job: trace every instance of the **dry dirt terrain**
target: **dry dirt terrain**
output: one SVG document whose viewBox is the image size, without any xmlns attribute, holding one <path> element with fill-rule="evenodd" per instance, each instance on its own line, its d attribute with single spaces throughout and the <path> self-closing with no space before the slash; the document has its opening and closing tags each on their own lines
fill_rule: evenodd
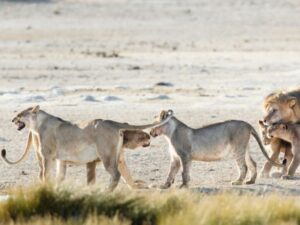
<svg viewBox="0 0 300 225">
<path fill-rule="evenodd" d="M 173 109 L 178 118 L 194 128 L 211 123 L 232 119 L 245 120 L 258 129 L 257 122 L 262 116 L 261 104 L 264 97 L 273 90 L 297 87 L 300 83 L 300 5 L 298 0 L 250 0 L 192 0 L 188 1 L 170 0 L 153 1 L 141 0 L 89 0 L 59 1 L 7 0 L 0 3 L 0 147 L 6 147 L 9 160 L 14 160 L 19 158 L 23 151 L 28 131 L 18 132 L 11 120 L 17 112 L 31 106 L 38 104 L 49 113 L 74 122 L 96 118 L 109 119 L 137 124 L 152 122 L 154 117 L 163 109 Z M 143 180 L 150 184 L 162 184 L 166 178 L 169 164 L 167 143 L 163 137 L 153 139 L 151 147 L 126 152 L 127 161 L 134 178 Z M 229 184 L 237 175 L 234 162 L 229 158 L 219 162 L 194 162 L 191 171 L 191 188 L 205 192 L 235 188 Z M 37 182 L 38 172 L 37 162 L 33 150 L 28 159 L 16 166 L 8 166 L 0 161 L 0 187 L 2 191 L 9 186 L 29 185 Z M 261 193 L 275 191 L 300 196 L 300 180 L 258 179 L 256 184 L 237 188 Z M 85 166 L 73 166 L 68 168 L 66 184 L 85 185 Z M 266 160 L 255 142 L 251 139 L 250 150 L 260 170 Z M 109 177 L 101 164 L 97 167 L 97 185 L 103 189 L 109 182 Z M 179 186 L 182 177 L 179 172 L 174 186 Z M 122 181 L 118 188 L 127 188 Z M 158 82 L 167 82 L 165 86 L 157 85 Z"/>
</svg>

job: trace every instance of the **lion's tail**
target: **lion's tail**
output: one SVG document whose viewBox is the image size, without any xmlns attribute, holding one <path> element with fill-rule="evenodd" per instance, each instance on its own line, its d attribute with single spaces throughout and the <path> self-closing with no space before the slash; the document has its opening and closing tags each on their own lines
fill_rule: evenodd
<svg viewBox="0 0 300 225">
<path fill-rule="evenodd" d="M 20 159 L 14 162 L 10 161 L 6 158 L 6 150 L 4 149 L 2 149 L 1 153 L 1 157 L 5 163 L 9 164 L 10 165 L 18 164 L 19 163 L 24 160 L 27 156 L 29 152 L 31 145 L 32 140 L 32 136 L 31 131 L 29 134 L 26 148 L 23 154 Z"/>
<path fill-rule="evenodd" d="M 271 159 L 270 158 L 267 153 L 262 143 L 258 134 L 254 128 L 250 125 L 251 127 L 251 133 L 256 140 L 263 154 L 272 165 L 278 167 L 283 167 L 284 165 L 285 164 L 280 164 L 275 162 Z"/>
<path fill-rule="evenodd" d="M 141 125 L 132 125 L 128 124 L 122 128 L 125 130 L 144 130 L 149 128 L 153 128 L 161 126 L 165 124 L 172 118 L 174 114 L 173 110 L 168 110 L 168 112 L 166 113 L 168 113 L 166 118 L 160 122 L 155 123 L 151 124 Z"/>
</svg>

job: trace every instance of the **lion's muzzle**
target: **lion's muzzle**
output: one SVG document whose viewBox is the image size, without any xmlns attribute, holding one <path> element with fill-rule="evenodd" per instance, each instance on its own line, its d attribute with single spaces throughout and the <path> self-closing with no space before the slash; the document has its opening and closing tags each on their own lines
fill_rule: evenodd
<svg viewBox="0 0 300 225">
<path fill-rule="evenodd" d="M 25 126 L 26 126 L 24 122 L 18 121 L 14 123 L 17 125 L 17 130 L 19 130 L 19 131 L 25 128 Z"/>
</svg>

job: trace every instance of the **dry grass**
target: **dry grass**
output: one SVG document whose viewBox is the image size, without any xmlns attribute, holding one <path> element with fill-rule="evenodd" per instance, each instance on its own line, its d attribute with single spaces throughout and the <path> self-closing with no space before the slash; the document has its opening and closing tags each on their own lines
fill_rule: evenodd
<svg viewBox="0 0 300 225">
<path fill-rule="evenodd" d="M 96 192 L 92 193 L 76 192 L 69 190 L 56 190 L 51 187 L 38 187 L 24 190 L 20 189 L 16 190 L 11 193 L 13 197 L 7 201 L 0 204 L 0 223 L 5 224 L 76 224 L 86 224 L 91 225 L 100 223 L 104 225 L 151 224 L 163 225 L 204 224 L 211 224 L 230 225 L 241 224 L 245 225 L 250 224 L 300 224 L 300 208 L 299 199 L 283 196 L 256 196 L 252 195 L 222 194 L 206 196 L 186 191 L 176 191 L 160 193 L 155 191 L 149 192 L 126 192 L 104 193 Z"/>
</svg>

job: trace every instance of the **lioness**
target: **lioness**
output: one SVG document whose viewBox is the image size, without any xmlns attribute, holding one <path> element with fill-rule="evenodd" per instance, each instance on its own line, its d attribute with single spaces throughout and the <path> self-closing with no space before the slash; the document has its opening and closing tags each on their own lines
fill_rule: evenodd
<svg viewBox="0 0 300 225">
<path fill-rule="evenodd" d="M 270 94 L 264 99 L 263 106 L 264 116 L 263 121 L 264 125 L 268 126 L 275 123 L 279 122 L 279 121 L 295 123 L 295 122 L 300 121 L 300 89 L 296 89 L 296 90 L 275 92 Z M 287 162 L 292 158 L 291 148 L 287 142 L 277 138 L 271 138 L 272 142 L 271 147 L 273 153 L 271 157 L 274 161 L 278 160 L 279 152 L 285 149 L 287 153 Z M 267 161 L 264 167 L 260 175 L 263 177 L 268 177 L 271 167 Z"/>
<path fill-rule="evenodd" d="M 259 122 L 259 127 L 261 131 L 262 134 L 262 138 L 264 145 L 270 145 L 272 152 L 271 156 L 270 157 L 272 161 L 277 161 L 279 156 L 280 152 L 284 153 L 284 167 L 283 167 L 281 172 L 274 172 L 271 177 L 276 177 L 276 178 L 280 177 L 287 172 L 287 169 L 292 159 L 293 155 L 291 149 L 291 145 L 290 143 L 277 138 L 272 138 L 268 137 L 267 132 L 267 130 L 269 126 L 265 125 L 261 119 Z M 265 178 L 269 178 L 272 165 L 269 161 L 266 161 L 264 165 L 260 174 L 260 177 Z"/>
<path fill-rule="evenodd" d="M 266 152 L 257 133 L 251 125 L 243 121 L 227 121 L 220 123 L 210 125 L 202 128 L 196 129 L 191 128 L 177 119 L 177 118 L 173 116 L 165 124 L 151 129 L 150 135 L 154 137 L 161 135 L 164 135 L 169 144 L 169 151 L 171 158 L 171 163 L 168 177 L 162 188 L 167 188 L 171 186 L 180 167 L 181 164 L 183 168 L 182 179 L 182 183 L 181 187 L 187 187 L 190 180 L 189 172 L 192 160 L 207 161 L 216 161 L 231 153 L 235 159 L 240 172 L 238 179 L 231 183 L 235 185 L 239 185 L 243 183 L 248 169 L 250 170 L 251 176 L 250 180 L 246 181 L 246 184 L 254 184 L 257 175 L 256 168 L 256 164 L 248 152 L 247 148 L 251 134 L 254 136 L 266 158 L 273 164 L 280 167 L 282 166 L 270 160 Z M 157 121 L 163 121 L 173 114 L 172 110 L 162 111 Z"/>
<path fill-rule="evenodd" d="M 84 124 L 74 124 L 49 114 L 39 108 L 39 106 L 35 106 L 27 109 L 18 114 L 12 121 L 16 124 L 19 131 L 25 127 L 29 127 L 29 132 L 28 139 L 25 151 L 22 157 L 15 162 L 9 162 L 6 158 L 6 151 L 2 149 L 2 157 L 8 164 L 14 164 L 23 160 L 27 155 L 32 142 L 36 150 L 36 154 L 40 168 L 40 178 L 44 181 L 48 181 L 50 170 L 54 161 L 56 160 L 56 175 L 57 181 L 63 180 L 66 172 L 66 163 L 81 164 L 85 164 L 100 159 L 103 163 L 105 168 L 111 176 L 111 181 L 108 190 L 111 191 L 117 186 L 120 178 L 120 173 L 118 169 L 118 164 L 123 144 L 124 131 L 129 130 L 140 130 L 160 125 L 168 121 L 170 117 L 160 123 L 137 126 L 106 120 L 93 120 Z"/>
<path fill-rule="evenodd" d="M 125 130 L 124 133 L 122 151 L 121 149 L 118 165 L 118 167 L 122 177 L 128 185 L 132 188 L 145 188 L 147 187 L 143 181 L 134 181 L 127 166 L 124 155 L 124 148 L 131 149 L 135 149 L 139 147 L 146 147 L 150 146 L 150 135 L 142 131 L 138 130 Z M 95 161 L 87 163 L 87 184 L 91 184 L 95 183 L 96 179 L 96 164 L 101 161 L 100 159 Z"/>
<path fill-rule="evenodd" d="M 291 143 L 292 148 L 291 148 L 293 156 L 292 157 L 291 162 L 287 170 L 287 173 L 282 176 L 283 179 L 288 179 L 294 176 L 296 170 L 300 162 L 300 124 L 282 123 L 278 123 L 270 126 L 267 131 L 269 136 L 272 138 L 275 137 L 282 139 L 290 143 Z"/>
</svg>

